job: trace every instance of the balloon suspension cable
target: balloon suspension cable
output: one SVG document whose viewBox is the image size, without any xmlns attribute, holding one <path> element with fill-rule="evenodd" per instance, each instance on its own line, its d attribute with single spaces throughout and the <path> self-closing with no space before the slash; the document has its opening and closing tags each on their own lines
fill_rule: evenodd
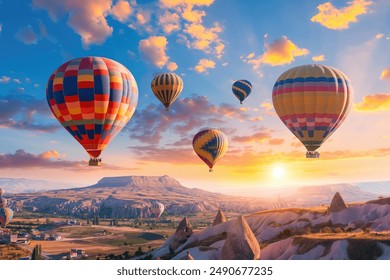
<svg viewBox="0 0 390 280">
<path fill-rule="evenodd" d="M 102 161 L 101 158 L 90 158 L 89 162 L 89 166 L 100 166 Z"/>
</svg>

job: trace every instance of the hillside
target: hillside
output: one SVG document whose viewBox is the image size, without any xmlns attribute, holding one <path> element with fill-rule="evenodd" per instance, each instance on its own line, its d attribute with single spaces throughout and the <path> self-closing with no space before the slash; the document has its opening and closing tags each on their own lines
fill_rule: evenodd
<svg viewBox="0 0 390 280">
<path fill-rule="evenodd" d="M 56 190 L 34 193 L 14 194 L 10 200 L 11 207 L 16 210 L 28 209 L 44 213 L 55 213 L 53 214 L 80 216 L 85 214 L 91 215 L 97 211 L 102 217 L 113 218 L 140 218 L 152 216 L 151 207 L 154 202 L 158 201 L 164 204 L 166 213 L 170 215 L 185 215 L 203 212 L 212 212 L 221 209 L 242 213 L 248 213 L 273 207 L 265 199 L 230 196 L 194 188 L 186 188 L 174 179 L 168 176 L 124 176 L 103 178 L 96 184 L 88 187 Z"/>
<path fill-rule="evenodd" d="M 328 212 L 327 207 L 305 208 L 294 208 L 265 211 L 235 218 L 215 225 L 198 232 L 192 232 L 190 220 L 186 220 L 185 232 L 190 232 L 186 236 L 180 235 L 180 226 L 174 235 L 168 238 L 164 245 L 155 251 L 148 253 L 144 257 L 155 259 L 185 259 L 187 254 L 191 255 L 194 259 L 262 259 L 266 260 L 289 259 L 390 259 L 390 199 L 387 198 L 354 205 L 337 212 Z M 237 240 L 245 243 L 237 246 Z"/>
</svg>

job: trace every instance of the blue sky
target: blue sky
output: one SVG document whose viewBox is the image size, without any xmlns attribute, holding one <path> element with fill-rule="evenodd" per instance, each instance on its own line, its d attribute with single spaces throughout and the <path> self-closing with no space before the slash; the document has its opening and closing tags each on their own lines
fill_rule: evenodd
<svg viewBox="0 0 390 280">
<path fill-rule="evenodd" d="M 229 185 L 232 189 L 243 185 L 250 186 L 339 182 L 366 180 L 382 180 L 387 178 L 390 155 L 390 129 L 388 125 L 390 106 L 389 2 L 384 0 L 322 1 L 263 1 L 207 0 L 113 1 L 109 0 L 89 1 L 63 0 L 4 1 L 0 2 L 0 135 L 0 176 L 36 178 L 54 180 L 66 175 L 67 180 L 92 183 L 104 176 L 129 175 L 170 175 L 190 186 L 200 187 Z M 45 99 L 45 87 L 50 74 L 65 61 L 84 56 L 101 56 L 111 58 L 125 65 L 134 75 L 139 87 L 139 102 L 134 116 L 120 134 L 102 154 L 105 165 L 98 169 L 86 168 L 87 155 L 52 116 Z M 350 79 L 355 91 L 353 110 L 340 128 L 321 148 L 323 158 L 316 162 L 308 162 L 304 157 L 305 149 L 284 126 L 276 115 L 272 105 L 272 87 L 279 75 L 291 67 L 311 63 L 318 63 L 333 66 L 343 71 Z M 192 151 L 191 137 L 203 127 L 213 127 L 223 130 L 229 138 L 229 151 L 218 164 L 211 178 L 207 168 Z M 185 90 L 167 113 L 151 92 L 150 83 L 155 74 L 170 71 L 182 76 Z M 239 79 L 250 80 L 254 90 L 241 107 L 231 91 L 232 82 Z M 271 171 L 280 166 L 285 170 L 284 178 L 274 178 Z"/>
</svg>

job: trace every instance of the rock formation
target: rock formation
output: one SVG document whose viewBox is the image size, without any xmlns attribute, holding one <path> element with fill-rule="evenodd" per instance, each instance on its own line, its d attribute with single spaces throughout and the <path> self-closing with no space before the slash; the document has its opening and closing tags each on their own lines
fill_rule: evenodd
<svg viewBox="0 0 390 280">
<path fill-rule="evenodd" d="M 225 260 L 256 260 L 260 259 L 260 247 L 258 242 L 254 234 L 250 228 L 243 216 L 239 216 L 236 220 L 232 225 L 232 230 L 228 231 L 227 238 L 222 248 L 221 253 L 220 259 Z"/>
<path fill-rule="evenodd" d="M 221 210 L 222 209 L 219 209 L 217 214 L 212 225 L 213 226 L 214 226 L 218 224 L 226 222 L 227 220 L 225 216 Z"/>
<path fill-rule="evenodd" d="M 189 251 L 187 251 L 186 254 L 186 260 L 194 260 L 194 259 L 191 255 Z"/>
<path fill-rule="evenodd" d="M 339 192 L 336 192 L 332 200 L 328 211 L 329 213 L 342 211 L 343 210 L 347 208 L 347 207 Z"/>
<path fill-rule="evenodd" d="M 193 228 L 186 216 L 180 223 L 178 226 L 176 231 L 172 238 L 172 240 L 169 246 L 169 247 L 171 251 L 175 251 L 179 246 L 186 242 L 188 238 L 192 235 L 193 231 Z"/>
</svg>

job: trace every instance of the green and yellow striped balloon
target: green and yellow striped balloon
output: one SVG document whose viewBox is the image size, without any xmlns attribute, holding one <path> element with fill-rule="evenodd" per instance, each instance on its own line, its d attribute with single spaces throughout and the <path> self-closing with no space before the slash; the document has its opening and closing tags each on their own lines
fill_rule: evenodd
<svg viewBox="0 0 390 280">
<path fill-rule="evenodd" d="M 151 83 L 151 88 L 154 94 L 161 102 L 165 106 L 166 110 L 169 110 L 170 105 L 175 101 L 182 91 L 183 87 L 183 81 L 180 76 L 173 73 L 163 73 L 154 77 Z"/>
<path fill-rule="evenodd" d="M 206 129 L 199 132 L 194 136 L 193 141 L 193 146 L 195 153 L 210 167 L 209 171 L 211 172 L 213 171 L 213 167 L 218 160 L 223 157 L 228 147 L 228 140 L 225 134 L 219 130 L 213 129 Z"/>
</svg>

